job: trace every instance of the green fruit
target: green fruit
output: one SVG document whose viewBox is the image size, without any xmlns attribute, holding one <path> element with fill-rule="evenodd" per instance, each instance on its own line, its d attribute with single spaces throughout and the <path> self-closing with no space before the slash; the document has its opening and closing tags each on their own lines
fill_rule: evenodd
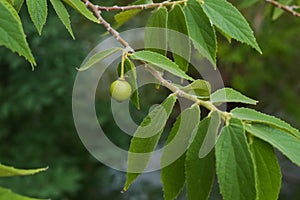
<svg viewBox="0 0 300 200">
<path fill-rule="evenodd" d="M 113 82 L 110 87 L 110 93 L 113 99 L 114 99 L 118 101 L 123 101 L 129 98 L 131 95 L 132 90 L 130 84 L 125 80 L 120 80 L 120 79 Z"/>
</svg>

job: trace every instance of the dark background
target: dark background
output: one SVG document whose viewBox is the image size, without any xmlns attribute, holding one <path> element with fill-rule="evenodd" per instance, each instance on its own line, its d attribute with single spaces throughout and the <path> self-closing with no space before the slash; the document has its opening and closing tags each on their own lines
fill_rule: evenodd
<svg viewBox="0 0 300 200">
<path fill-rule="evenodd" d="M 25 5 L 21 11 L 21 16 L 30 46 L 38 64 L 34 72 L 28 63 L 4 47 L 0 47 L 0 162 L 7 165 L 11 165 L 21 168 L 32 168 L 50 166 L 46 172 L 33 176 L 4 178 L 0 180 L 0 186 L 8 187 L 16 192 L 26 195 L 44 198 L 60 199 L 128 199 L 132 200 L 155 199 L 162 199 L 162 191 L 158 172 L 142 175 L 126 194 L 120 194 L 125 178 L 125 174 L 106 167 L 90 155 L 81 142 L 74 127 L 71 107 L 73 83 L 79 66 L 90 50 L 104 38 L 102 34 L 106 31 L 100 26 L 89 22 L 70 9 L 72 25 L 77 40 L 72 40 L 63 26 L 55 15 L 53 10 L 49 4 L 49 15 L 41 38 L 37 33 L 30 20 Z M 246 17 L 254 28 L 257 39 L 263 51 L 262 56 L 247 46 L 234 41 L 230 44 L 219 34 L 218 67 L 222 74 L 225 85 L 232 87 L 259 101 L 255 109 L 274 115 L 283 119 L 299 129 L 300 113 L 299 101 L 300 97 L 300 36 L 300 20 L 288 14 L 284 15 L 276 21 L 272 21 L 270 17 L 271 8 L 263 3 L 247 9 L 242 10 Z M 283 174 L 283 183 L 280 199 L 300 199 L 300 170 L 283 156 L 278 153 L 279 160 Z M 99 120 L 104 129 L 109 130 L 110 138 L 119 142 L 121 146 L 129 146 L 129 137 L 119 138 L 120 131 L 114 122 L 109 108 L 111 100 L 97 95 L 96 108 L 101 114 Z M 142 88 L 141 94 L 142 108 L 137 114 L 137 121 L 141 120 L 153 103 L 159 103 L 168 92 L 162 88 L 158 92 L 152 87 Z M 149 11 L 146 12 L 119 29 L 123 30 L 144 26 Z M 101 5 L 125 5 L 132 1 L 109 1 Z M 113 15 L 104 13 L 107 20 L 113 23 Z M 215 188 L 211 199 L 220 199 Z M 183 193 L 178 199 L 185 199 Z M 233 104 L 228 107 L 233 108 L 237 104 Z M 146 95 L 153 92 L 157 95 Z M 109 87 L 110 83 L 102 87 Z"/>
</svg>

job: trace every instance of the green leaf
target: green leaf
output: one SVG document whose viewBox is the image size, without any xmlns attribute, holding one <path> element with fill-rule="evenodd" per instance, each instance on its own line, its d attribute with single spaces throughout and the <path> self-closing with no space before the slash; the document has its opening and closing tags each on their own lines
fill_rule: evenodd
<svg viewBox="0 0 300 200">
<path fill-rule="evenodd" d="M 158 53 L 153 52 L 145 50 L 144 51 L 140 51 L 136 52 L 130 56 L 132 59 L 139 60 L 149 63 L 151 65 L 152 65 L 156 66 L 173 74 L 179 77 L 189 80 L 193 80 L 194 79 L 187 75 L 186 76 L 185 72 L 180 69 L 177 64 L 171 61 L 171 60 L 164 56 Z"/>
<path fill-rule="evenodd" d="M 87 18 L 88 19 L 96 23 L 98 23 L 98 20 L 92 13 L 85 5 L 81 0 L 64 0 L 64 2 L 65 2 L 76 10 L 81 14 Z"/>
<path fill-rule="evenodd" d="M 13 193 L 11 190 L 0 187 L 0 199 L 3 200 L 41 200 L 43 199 L 39 199 L 27 197 L 17 194 Z"/>
<path fill-rule="evenodd" d="M 196 49 L 205 57 L 216 67 L 216 53 L 217 45 L 215 32 L 213 27 L 207 16 L 204 14 L 203 10 L 200 5 L 196 0 L 189 0 L 184 8 L 184 12 L 186 16 L 187 20 L 188 27 L 189 33 L 190 36 Z"/>
<path fill-rule="evenodd" d="M 127 58 L 126 58 L 124 62 L 124 72 L 126 75 L 127 76 L 126 79 L 130 84 L 134 92 L 133 93 L 131 96 L 131 100 L 132 102 L 138 110 L 140 109 L 139 96 L 137 84 L 137 77 L 136 70 L 135 66 L 133 62 Z M 121 73 L 121 62 L 118 67 L 119 77 Z"/>
<path fill-rule="evenodd" d="M 72 37 L 74 39 L 75 39 L 71 26 L 70 16 L 69 15 L 67 10 L 63 4 L 60 0 L 50 0 L 51 3 L 55 11 L 59 18 L 66 28 Z"/>
<path fill-rule="evenodd" d="M 290 133 L 299 139 L 300 139 L 300 134 L 298 130 L 292 127 L 292 126 L 285 122 L 280 119 L 276 118 L 276 117 L 265 114 L 252 109 L 246 108 L 236 108 L 231 111 L 233 117 L 237 118 L 241 120 L 255 122 L 266 124 L 275 127 L 282 129 L 285 131 Z"/>
<path fill-rule="evenodd" d="M 23 5 L 24 1 L 25 0 L 13 0 L 13 5 L 17 12 L 19 12 Z"/>
<path fill-rule="evenodd" d="M 45 25 L 48 13 L 47 4 L 47 0 L 26 0 L 26 2 L 31 19 L 33 22 L 38 31 L 39 35 L 41 35 L 43 26 Z"/>
<path fill-rule="evenodd" d="M 285 11 L 279 8 L 274 8 L 274 11 L 272 16 L 272 20 L 275 20 L 279 18 L 284 12 Z M 283 5 L 289 5 L 294 1 L 292 0 L 278 0 L 278 4 L 279 3 Z"/>
<path fill-rule="evenodd" d="M 257 103 L 257 101 L 250 98 L 231 88 L 224 88 L 220 89 L 211 94 L 211 102 L 214 103 L 219 104 L 217 103 L 231 102 L 242 103 L 256 105 Z"/>
<path fill-rule="evenodd" d="M 152 154 L 156 147 L 170 114 L 177 99 L 176 95 L 170 95 L 162 104 L 158 106 L 149 113 L 138 128 L 134 134 L 134 136 L 131 141 L 128 156 L 128 163 L 127 176 L 123 191 L 126 191 L 135 179 L 143 172 L 147 165 Z"/>
<path fill-rule="evenodd" d="M 88 69 L 94 65 L 98 62 L 99 62 L 109 56 L 117 52 L 117 51 L 121 51 L 122 49 L 117 47 L 113 47 L 97 53 L 92 56 L 87 60 L 85 64 L 78 69 L 78 71 L 83 71 Z"/>
<path fill-rule="evenodd" d="M 186 171 L 187 193 L 188 199 L 191 200 L 208 199 L 209 195 L 211 191 L 214 180 L 215 168 L 214 149 L 205 157 L 199 159 L 199 151 L 203 144 L 203 142 L 208 133 L 208 131 L 211 121 L 211 117 L 207 117 L 201 121 L 198 128 L 196 135 L 193 140 L 186 154 L 186 160 L 185 165 Z"/>
<path fill-rule="evenodd" d="M 195 95 L 200 98 L 208 98 L 210 97 L 211 89 L 210 83 L 206 81 L 201 79 L 197 79 L 190 84 L 180 89 L 191 94 Z"/>
<path fill-rule="evenodd" d="M 157 10 L 153 12 L 151 16 L 150 16 L 146 25 L 144 40 L 145 49 L 146 49 L 159 53 L 163 55 L 166 55 L 167 45 L 167 29 L 168 12 L 166 8 L 162 7 Z"/>
<path fill-rule="evenodd" d="M 210 122 L 209 127 L 208 127 L 206 136 L 199 151 L 199 158 L 202 158 L 209 154 L 214 147 L 217 141 L 217 137 L 221 123 L 221 117 L 218 111 L 213 111 L 209 114 L 210 120 Z"/>
<path fill-rule="evenodd" d="M 224 32 L 229 35 L 233 38 L 240 42 L 245 43 L 251 46 L 255 49 L 260 53 L 262 52 L 256 41 L 255 37 L 251 28 L 246 20 L 240 12 L 230 3 L 225 0 L 208 0 L 210 1 L 205 1 L 201 5 L 205 13 L 209 18 L 214 25 L 218 27 Z"/>
<path fill-rule="evenodd" d="M 0 164 L 0 177 L 15 176 L 31 175 L 37 173 L 47 170 L 48 168 L 31 169 L 15 169 L 17 168 L 7 166 Z"/>
<path fill-rule="evenodd" d="M 177 65 L 185 72 L 189 71 L 188 70 L 189 63 L 191 54 L 191 44 L 190 40 L 187 35 L 189 35 L 187 25 L 186 18 L 181 6 L 179 5 L 175 5 L 171 11 L 169 12 L 168 19 L 168 31 L 168 42 L 170 49 L 173 53 L 174 60 Z M 173 30 L 176 31 L 174 35 L 174 32 L 169 30 Z"/>
<path fill-rule="evenodd" d="M 1 20 L 0 27 L 0 46 L 3 45 L 5 46 L 14 52 L 18 52 L 20 54 L 19 55 L 23 56 L 30 62 L 32 66 L 35 66 L 36 64 L 35 60 L 33 56 L 26 40 L 26 37 L 22 27 L 22 24 L 17 12 L 8 2 L 4 0 L 0 0 L 0 22 Z"/>
<path fill-rule="evenodd" d="M 198 105 L 195 105 L 190 108 L 183 111 L 176 121 L 173 126 L 170 134 L 165 145 L 161 160 L 161 166 L 164 166 L 171 162 L 171 164 L 163 168 L 161 172 L 161 179 L 163 184 L 164 196 L 164 200 L 172 200 L 176 198 L 182 189 L 184 185 L 185 179 L 185 159 L 186 155 L 185 152 L 189 145 L 189 141 L 194 131 L 197 131 L 198 124 L 200 120 L 200 110 Z"/>
<path fill-rule="evenodd" d="M 114 18 L 117 24 L 115 25 L 118 27 L 122 26 L 124 24 L 134 17 L 143 10 L 139 9 L 132 9 L 134 10 L 129 10 L 121 12 L 115 15 Z M 133 5 L 148 4 L 153 3 L 153 1 L 151 0 L 138 0 L 129 5 Z"/>
<path fill-rule="evenodd" d="M 254 160 L 255 166 L 255 175 L 256 181 L 257 199 L 277 200 L 280 191 L 281 181 L 281 176 L 280 167 L 277 160 L 273 147 L 267 143 L 259 139 L 254 137 L 250 137 L 250 149 Z"/>
<path fill-rule="evenodd" d="M 269 143 L 280 151 L 286 156 L 293 162 L 299 166 L 300 166 L 300 139 L 293 136 L 286 132 L 276 128 L 273 128 L 263 124 L 247 124 L 245 125 L 246 131 L 259 138 Z"/>
<path fill-rule="evenodd" d="M 216 168 L 220 190 L 224 200 L 255 200 L 256 198 L 255 180 L 254 169 L 254 165 L 246 138 L 245 133 L 244 127 L 240 120 L 231 118 L 228 125 L 222 128 L 220 136 L 216 145 Z"/>
</svg>

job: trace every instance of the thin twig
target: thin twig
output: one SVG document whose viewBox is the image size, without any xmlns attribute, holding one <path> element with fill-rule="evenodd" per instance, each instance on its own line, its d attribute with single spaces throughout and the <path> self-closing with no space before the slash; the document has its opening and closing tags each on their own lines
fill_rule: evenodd
<svg viewBox="0 0 300 200">
<path fill-rule="evenodd" d="M 192 101 L 212 111 L 218 111 L 226 122 L 230 117 L 230 113 L 224 112 L 220 110 L 216 107 L 209 101 L 205 101 L 197 98 L 196 96 L 189 94 L 172 84 L 168 81 L 164 79 L 162 74 L 154 69 L 150 66 L 146 64 L 146 69 L 165 87 L 169 89 L 171 91 L 176 95 L 180 97 L 182 97 Z M 127 52 L 132 53 L 134 52 L 134 50 L 119 34 L 114 28 L 112 28 L 108 22 L 102 18 L 100 9 L 99 11 L 97 6 L 87 0 L 82 0 L 85 4 L 85 5 L 91 9 L 94 14 L 98 19 L 100 24 L 102 24 L 117 40 L 118 41 L 126 48 Z M 129 49 L 130 51 L 127 50 Z"/>
<path fill-rule="evenodd" d="M 173 2 L 166 1 L 159 3 L 154 3 L 146 4 L 136 5 L 122 6 L 118 6 L 116 5 L 111 7 L 99 6 L 98 7 L 97 6 L 98 10 L 109 11 L 122 11 L 129 10 L 138 9 L 142 10 L 155 8 L 168 6 L 172 6 L 176 4 L 185 3 L 188 1 L 186 0 L 181 0 L 177 1 L 173 1 Z"/>
<path fill-rule="evenodd" d="M 300 7 L 298 6 L 294 6 L 296 5 L 292 6 L 284 5 L 276 1 L 272 0 L 264 0 L 267 2 L 279 8 L 280 9 L 293 15 L 293 16 L 300 17 L 300 13 L 296 11 L 295 10 L 295 9 L 299 9 Z"/>
<path fill-rule="evenodd" d="M 110 24 L 101 16 L 101 12 L 102 11 L 98 10 L 98 6 L 94 4 L 87 0 L 82 0 L 85 4 L 88 8 L 89 7 L 94 14 L 97 18 L 100 24 L 102 24 L 107 30 L 109 32 L 115 37 L 117 41 L 123 45 L 128 52 L 134 52 L 133 48 L 131 48 L 129 44 L 120 36 L 119 32 L 112 28 Z"/>
</svg>

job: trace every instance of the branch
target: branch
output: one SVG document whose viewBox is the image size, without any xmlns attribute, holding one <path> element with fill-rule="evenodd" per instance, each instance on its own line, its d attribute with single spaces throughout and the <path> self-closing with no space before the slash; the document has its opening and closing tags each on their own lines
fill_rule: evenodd
<svg viewBox="0 0 300 200">
<path fill-rule="evenodd" d="M 215 111 L 219 112 L 223 119 L 226 121 L 231 117 L 230 113 L 224 112 L 220 110 L 216 107 L 209 101 L 204 101 L 200 99 L 199 99 L 195 96 L 187 93 L 163 78 L 162 74 L 154 69 L 148 65 L 146 65 L 146 69 L 159 81 L 160 81 L 161 85 L 167 88 L 171 91 L 177 96 L 185 98 L 194 102 L 200 106 L 200 105 L 208 109 L 208 110 Z M 122 44 L 129 53 L 134 53 L 134 49 L 123 39 L 115 29 L 111 27 L 109 23 L 105 20 L 103 18 L 101 15 L 101 10 L 98 10 L 99 6 L 95 5 L 89 1 L 87 0 L 82 0 L 85 4 L 88 8 L 89 7 L 94 14 L 98 19 L 100 24 L 101 24 Z M 170 3 L 174 3 L 172 2 L 167 2 Z"/>
<path fill-rule="evenodd" d="M 131 48 L 129 44 L 121 37 L 118 31 L 117 31 L 113 28 L 111 26 L 101 15 L 101 11 L 99 9 L 98 11 L 98 6 L 94 4 L 87 0 L 82 0 L 85 4 L 88 8 L 89 7 L 94 14 L 97 18 L 99 20 L 99 24 L 102 24 L 107 30 L 109 32 L 115 37 L 117 41 L 121 43 L 125 48 L 127 51 L 128 52 L 134 52 L 133 48 Z"/>
<path fill-rule="evenodd" d="M 293 15 L 293 16 L 300 17 L 300 13 L 296 11 L 295 10 L 295 9 L 299 9 L 300 7 L 300 6 L 291 6 L 280 4 L 279 2 L 272 0 L 265 0 L 266 2 L 271 4 L 286 12 L 287 12 Z"/>
<path fill-rule="evenodd" d="M 165 1 L 160 3 L 156 3 L 144 4 L 138 5 L 122 6 L 118 6 L 116 5 L 111 7 L 97 6 L 98 11 L 99 10 L 110 11 L 123 11 L 137 9 L 143 10 L 148 9 L 163 7 L 168 6 L 172 6 L 176 4 L 185 3 L 188 1 L 186 0 L 180 0 L 178 1 L 172 1 L 174 2 Z"/>
</svg>

